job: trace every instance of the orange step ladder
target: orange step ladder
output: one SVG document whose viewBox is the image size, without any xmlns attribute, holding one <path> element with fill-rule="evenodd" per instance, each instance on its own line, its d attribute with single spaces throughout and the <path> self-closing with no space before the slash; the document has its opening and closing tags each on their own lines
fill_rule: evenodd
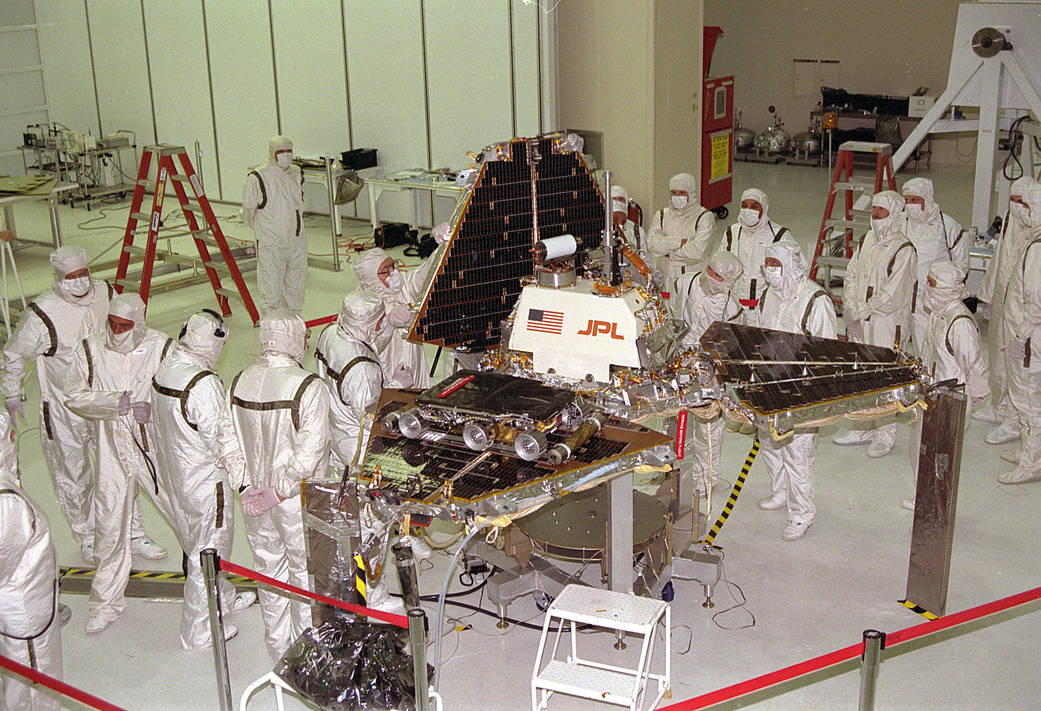
<svg viewBox="0 0 1041 711">
<path fill-rule="evenodd" d="M 865 209 L 855 209 L 854 192 L 869 196 L 882 190 L 884 183 L 890 190 L 897 190 L 892 165 L 892 148 L 889 143 L 854 141 L 846 141 L 839 146 L 837 162 L 833 172 L 831 183 L 810 270 L 810 278 L 821 283 L 837 304 L 841 303 L 841 296 L 832 292 L 832 270 L 845 268 L 853 254 L 855 232 L 861 230 L 865 233 L 870 227 L 870 206 Z M 854 154 L 875 155 L 875 172 L 873 177 L 854 175 Z M 837 195 L 844 192 L 844 213 L 838 217 L 833 216 Z M 826 274 L 818 280 L 818 272 L 822 268 Z"/>
<path fill-rule="evenodd" d="M 172 184 L 200 258 L 222 314 L 227 315 L 231 313 L 229 297 L 237 297 L 242 301 L 254 325 L 259 321 L 259 314 L 230 248 L 184 147 L 161 144 L 144 147 L 142 155 L 115 279 L 114 289 L 121 294 L 125 288 L 137 288 L 142 299 L 147 305 L 157 252 L 157 248 L 167 181 Z M 153 157 L 155 161 L 154 196 L 150 213 L 140 212 L 152 167 Z M 128 266 L 133 256 L 143 257 L 140 285 L 127 278 Z M 141 221 L 148 225 L 146 246 L 142 248 L 133 244 Z M 223 287 L 218 272 L 225 272 L 232 280 L 237 290 L 233 291 Z M 222 258 L 215 261 L 211 256 L 210 248 L 215 248 Z M 201 228 L 197 214 L 203 217 Z M 194 198 L 189 197 L 188 188 L 192 191 Z"/>
</svg>

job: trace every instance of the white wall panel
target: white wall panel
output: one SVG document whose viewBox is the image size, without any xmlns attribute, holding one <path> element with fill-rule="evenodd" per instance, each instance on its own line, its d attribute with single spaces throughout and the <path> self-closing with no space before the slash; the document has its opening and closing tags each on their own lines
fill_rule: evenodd
<svg viewBox="0 0 1041 711">
<path fill-rule="evenodd" d="M 540 131 L 539 81 L 540 77 L 539 65 L 538 28 L 540 10 L 537 3 L 525 3 L 520 0 L 510 0 L 513 21 L 514 69 L 514 86 L 516 125 L 516 134 L 523 136 L 537 135 Z"/>
<path fill-rule="evenodd" d="M 272 22 L 274 29 L 275 61 L 282 133 L 293 139 L 295 152 L 303 157 L 329 153 L 337 157 L 349 147 L 345 66 L 341 0 L 309 0 L 306 13 L 300 12 L 300 0 L 272 0 Z M 321 185 L 309 184 L 305 191 L 305 211 L 328 213 L 328 198 Z"/>
<path fill-rule="evenodd" d="M 380 167 L 389 172 L 404 169 L 428 166 L 423 80 L 423 66 L 420 3 L 416 0 L 386 0 L 376 3 L 365 0 L 345 0 L 346 34 L 352 122 L 355 148 L 377 148 Z M 408 221 L 413 213 L 408 195 L 385 194 L 379 204 L 380 219 Z M 367 215 L 367 194 L 359 199 L 359 213 Z"/>
<path fill-rule="evenodd" d="M 25 29 L 6 29 L 0 39 L 0 70 L 16 68 L 23 68 L 30 65 L 40 64 L 39 44 L 36 29 L 30 27 Z M 7 20 L 3 17 L 0 21 L 0 27 Z"/>
<path fill-rule="evenodd" d="M 84 2 L 73 2 L 69 0 L 36 0 L 37 9 L 48 98 L 52 117 L 74 129 L 99 135 L 97 107 L 95 97 Z"/>
<path fill-rule="evenodd" d="M 509 37 L 509 0 L 486 0 L 482 2 L 467 0 L 426 0 L 425 5 L 427 41 L 427 62 L 430 109 L 432 166 L 460 168 L 469 163 L 465 153 L 512 136 Z"/>
<path fill-rule="evenodd" d="M 347 104 L 344 59 L 344 39 L 341 29 L 341 0 L 309 0 L 306 13 L 300 11 L 300 0 L 272 0 L 272 7 L 277 81 L 282 132 L 294 140 L 294 149 L 305 156 L 328 152 L 335 154 L 348 149 Z"/>
<path fill-rule="evenodd" d="M 102 132 L 108 134 L 123 129 L 135 131 L 139 145 L 149 144 L 155 140 L 140 5 L 139 0 L 88 0 L 88 10 Z"/>
<path fill-rule="evenodd" d="M 203 157 L 201 169 L 206 189 L 214 196 L 218 195 L 217 166 L 206 62 L 206 48 L 203 30 L 202 4 L 200 0 L 144 0 L 144 13 L 155 105 L 155 116 L 159 142 L 185 146 L 191 159 L 195 163 L 194 141 L 199 139 Z"/>
<path fill-rule="evenodd" d="M 205 6 L 211 62 L 222 199 L 240 202 L 247 169 L 266 160 L 268 139 L 277 132 L 269 21 L 266 3 L 243 0 L 210 0 Z"/>
</svg>

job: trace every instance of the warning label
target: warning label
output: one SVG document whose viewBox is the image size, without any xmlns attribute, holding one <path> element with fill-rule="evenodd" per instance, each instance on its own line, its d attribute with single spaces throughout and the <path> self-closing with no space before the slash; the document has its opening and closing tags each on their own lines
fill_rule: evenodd
<svg viewBox="0 0 1041 711">
<path fill-rule="evenodd" d="M 729 177 L 731 173 L 730 162 L 730 145 L 731 131 L 730 129 L 712 134 L 710 134 L 711 157 L 709 182 L 712 182 Z"/>
</svg>

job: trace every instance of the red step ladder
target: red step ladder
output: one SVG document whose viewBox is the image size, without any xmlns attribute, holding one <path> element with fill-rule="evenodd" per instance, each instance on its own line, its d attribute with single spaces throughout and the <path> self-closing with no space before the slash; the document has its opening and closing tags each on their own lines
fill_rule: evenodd
<svg viewBox="0 0 1041 711">
<path fill-rule="evenodd" d="M 121 294 L 125 288 L 137 288 L 142 299 L 147 305 L 155 261 L 167 180 L 171 182 L 207 276 L 215 294 L 221 313 L 227 315 L 231 313 L 229 297 L 237 297 L 242 301 L 255 326 L 259 319 L 259 314 L 198 177 L 184 147 L 161 144 L 144 148 L 140 164 L 115 279 L 114 289 Z M 148 185 L 153 156 L 155 160 L 154 196 L 150 213 L 141 213 L 145 192 Z M 143 257 L 140 286 L 126 278 L 132 256 Z M 138 225 L 142 220 L 148 225 L 146 244 L 144 248 L 134 245 Z M 236 287 L 235 291 L 223 288 L 218 271 L 230 276 Z M 221 259 L 215 261 L 210 255 L 210 248 L 215 248 L 220 254 Z M 194 198 L 189 197 L 187 186 L 193 191 Z M 203 217 L 202 227 L 197 218 L 197 214 Z"/>
<path fill-rule="evenodd" d="M 872 195 L 882 190 L 884 182 L 890 190 L 897 190 L 892 165 L 892 148 L 890 144 L 878 142 L 846 141 L 839 146 L 837 162 L 833 172 L 831 183 L 811 266 L 810 279 L 820 281 L 838 305 L 841 301 L 841 294 L 832 293 L 832 270 L 845 268 L 853 254 L 855 231 L 870 229 L 870 206 L 865 210 L 854 209 L 854 193 Z M 873 177 L 854 175 L 854 157 L 857 153 L 875 155 L 875 172 Z M 844 211 L 841 217 L 833 217 L 836 199 L 840 191 L 844 193 Z M 825 274 L 822 280 L 818 278 L 818 271 L 823 267 Z"/>
</svg>

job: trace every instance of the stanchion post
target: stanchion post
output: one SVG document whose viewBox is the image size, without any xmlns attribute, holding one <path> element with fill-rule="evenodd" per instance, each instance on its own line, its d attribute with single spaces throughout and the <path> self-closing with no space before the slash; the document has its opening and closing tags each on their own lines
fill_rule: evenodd
<svg viewBox="0 0 1041 711">
<path fill-rule="evenodd" d="M 201 567 L 204 575 L 210 615 L 210 628 L 213 645 L 214 659 L 218 690 L 220 711 L 233 711 L 230 679 L 218 582 L 219 566 L 219 559 L 216 549 L 208 548 L 200 552 Z"/>
<path fill-rule="evenodd" d="M 862 656 L 861 681 L 859 705 L 859 711 L 874 711 L 876 684 L 880 660 L 880 651 L 884 646 L 885 634 L 877 630 L 870 629 L 863 632 L 863 638 L 864 648 Z"/>
<path fill-rule="evenodd" d="M 394 553 L 401 591 L 408 615 L 408 628 L 410 649 L 413 659 L 417 711 L 429 711 L 429 685 L 426 656 L 426 616 L 420 605 L 418 591 L 418 580 L 412 548 L 407 538 L 403 537 L 391 547 Z"/>
<path fill-rule="evenodd" d="M 408 627 L 410 646 L 413 659 L 416 696 L 416 711 L 429 711 L 430 696 L 427 669 L 425 632 L 426 624 L 425 612 L 420 608 L 408 609 Z"/>
</svg>

